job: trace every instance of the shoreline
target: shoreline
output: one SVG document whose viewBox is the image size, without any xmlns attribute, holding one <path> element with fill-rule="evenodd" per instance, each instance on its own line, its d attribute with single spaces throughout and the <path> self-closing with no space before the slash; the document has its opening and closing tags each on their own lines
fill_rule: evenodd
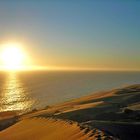
<svg viewBox="0 0 140 140">
<path fill-rule="evenodd" d="M 91 134 L 94 136 L 98 134 L 98 136 L 96 136 L 101 138 L 101 140 L 102 140 L 104 136 L 114 139 L 122 139 L 128 140 L 132 139 L 134 140 L 140 137 L 140 133 L 139 135 L 138 131 L 140 128 L 140 100 L 139 102 L 140 96 L 140 84 L 136 84 L 138 85 L 133 85 L 121 88 L 103 92 L 93 94 L 76 99 L 75 99 L 62 103 L 51 106 L 46 109 L 38 110 L 34 110 L 34 112 L 29 112 L 25 114 L 21 115 L 17 117 L 14 116 L 13 118 L 16 118 L 16 121 L 12 124 L 11 124 L 9 128 L 3 130 L 7 132 L 8 134 L 8 129 L 13 127 L 17 124 L 17 121 L 19 123 L 25 120 L 31 119 L 36 117 L 39 118 L 53 118 L 54 120 L 58 120 L 58 119 L 66 122 L 69 121 L 76 122 L 80 128 L 83 128 L 89 131 L 85 132 L 87 133 L 92 130 L 96 129 L 97 134 Z M 1 132 L 3 132 L 4 131 L 0 131 L 0 138 L 1 136 Z M 99 132 L 103 133 L 99 136 Z M 15 122 L 16 124 L 14 125 L 13 125 Z"/>
</svg>

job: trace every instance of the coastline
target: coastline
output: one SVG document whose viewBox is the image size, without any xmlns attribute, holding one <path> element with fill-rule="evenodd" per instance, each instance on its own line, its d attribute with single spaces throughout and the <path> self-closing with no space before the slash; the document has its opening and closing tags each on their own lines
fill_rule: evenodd
<svg viewBox="0 0 140 140">
<path fill-rule="evenodd" d="M 16 122 L 20 123 L 29 119 L 36 118 L 46 119 L 51 118 L 55 121 L 55 120 L 59 120 L 58 125 L 62 121 L 66 121 L 64 122 L 71 121 L 77 123 L 77 128 L 83 128 L 85 132 L 85 136 L 86 134 L 91 133 L 92 134 L 88 136 L 90 140 L 91 137 L 95 139 L 98 138 L 103 139 L 106 137 L 110 137 L 110 139 L 122 139 L 128 140 L 132 139 L 134 140 L 140 137 L 140 133 L 139 135 L 138 131 L 140 128 L 140 101 L 139 103 L 140 95 L 140 85 L 138 84 L 139 85 L 134 85 L 125 87 L 123 88 L 110 90 L 110 91 L 98 93 L 76 99 L 63 103 L 48 107 L 47 109 L 31 112 L 28 113 L 20 116 L 15 116 L 7 118 L 7 120 L 11 119 L 12 118 L 17 120 L 12 124 L 16 123 L 16 124 L 2 131 L 0 131 L 0 136 L 3 140 L 7 140 L 2 133 L 8 133 L 9 129 L 14 129 L 14 128 L 17 124 Z M 96 128 L 96 133 L 93 134 L 93 130 L 95 130 Z M 24 127 L 24 122 L 23 125 Z"/>
</svg>

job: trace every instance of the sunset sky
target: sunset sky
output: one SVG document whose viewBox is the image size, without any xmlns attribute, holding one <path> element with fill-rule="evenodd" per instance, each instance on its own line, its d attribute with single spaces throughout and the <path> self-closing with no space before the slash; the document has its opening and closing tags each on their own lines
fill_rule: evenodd
<svg viewBox="0 0 140 140">
<path fill-rule="evenodd" d="M 138 0 L 66 0 L 0 0 L 0 44 L 12 42 L 21 43 L 23 47 L 31 61 L 30 65 L 53 68 L 72 69 L 115 69 L 140 70 L 140 1 Z"/>
</svg>

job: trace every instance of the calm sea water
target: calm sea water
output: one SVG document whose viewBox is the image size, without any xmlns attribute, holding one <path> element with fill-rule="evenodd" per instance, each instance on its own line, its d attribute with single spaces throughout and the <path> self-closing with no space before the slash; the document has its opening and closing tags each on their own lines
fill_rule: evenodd
<svg viewBox="0 0 140 140">
<path fill-rule="evenodd" d="M 15 110 L 21 110 L 22 112 L 31 110 L 35 108 L 42 108 L 48 105 L 51 105 L 69 100 L 75 98 L 91 94 L 98 91 L 104 91 L 110 89 L 128 85 L 133 84 L 140 84 L 140 72 L 63 72 L 39 72 L 36 71 L 32 72 L 24 72 L 12 73 L 1 72 L 0 75 L 0 111 Z"/>
</svg>

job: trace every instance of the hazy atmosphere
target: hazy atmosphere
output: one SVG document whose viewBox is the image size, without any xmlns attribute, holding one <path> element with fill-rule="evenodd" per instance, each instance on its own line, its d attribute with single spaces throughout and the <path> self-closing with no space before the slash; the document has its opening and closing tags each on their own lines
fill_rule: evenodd
<svg viewBox="0 0 140 140">
<path fill-rule="evenodd" d="M 80 0 L 80 4 L 78 0 L 72 0 L 68 1 L 62 0 L 57 1 L 55 0 L 21 0 L 23 1 L 15 0 L 2 0 L 0 3 L 0 44 L 11 43 L 17 43 L 21 44 L 25 51 L 28 57 L 28 65 L 33 68 L 37 66 L 42 68 L 43 67 L 53 69 L 97 69 L 104 70 L 108 69 L 113 70 L 140 70 L 140 27 L 139 29 L 140 21 L 139 15 L 140 13 L 140 1 L 133 0 L 128 0 L 127 2 L 120 0 L 115 1 L 105 0 L 107 1 L 97 0 L 92 1 L 90 0 Z"/>
</svg>

